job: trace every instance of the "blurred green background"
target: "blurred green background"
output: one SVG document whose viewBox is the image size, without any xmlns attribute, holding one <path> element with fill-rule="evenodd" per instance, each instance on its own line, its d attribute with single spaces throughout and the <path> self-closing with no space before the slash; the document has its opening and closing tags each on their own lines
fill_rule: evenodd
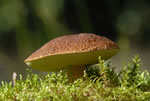
<svg viewBox="0 0 150 101">
<path fill-rule="evenodd" d="M 150 61 L 149 59 L 150 55 L 149 51 L 150 51 L 150 16 L 150 1 L 146 0 L 96 0 L 92 2 L 91 0 L 0 0 L 0 81 L 11 81 L 13 72 L 25 75 L 27 66 L 24 64 L 24 60 L 33 52 L 37 49 L 41 47 L 43 44 L 56 37 L 68 34 L 84 32 L 95 33 L 100 35 L 105 36 L 118 43 L 121 49 L 119 53 L 111 59 L 113 63 L 113 66 L 117 66 L 117 71 L 122 67 L 120 66 L 127 64 L 132 57 L 138 53 L 142 59 L 143 64 L 142 69 L 149 69 Z"/>
</svg>

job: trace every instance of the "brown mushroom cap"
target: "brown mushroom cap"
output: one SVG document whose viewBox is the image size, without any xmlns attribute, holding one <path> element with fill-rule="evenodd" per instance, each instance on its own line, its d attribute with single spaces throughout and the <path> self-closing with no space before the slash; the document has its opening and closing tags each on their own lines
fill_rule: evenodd
<svg viewBox="0 0 150 101">
<path fill-rule="evenodd" d="M 57 71 L 66 67 L 71 66 L 76 66 L 93 64 L 98 63 L 98 57 L 101 56 L 103 60 L 104 59 L 108 59 L 114 55 L 119 51 L 119 49 L 118 45 L 114 42 L 104 37 L 93 34 L 87 33 L 82 33 L 80 34 L 68 35 L 59 37 L 52 40 L 47 43 L 35 52 L 25 60 L 25 63 L 31 67 L 42 71 Z"/>
</svg>

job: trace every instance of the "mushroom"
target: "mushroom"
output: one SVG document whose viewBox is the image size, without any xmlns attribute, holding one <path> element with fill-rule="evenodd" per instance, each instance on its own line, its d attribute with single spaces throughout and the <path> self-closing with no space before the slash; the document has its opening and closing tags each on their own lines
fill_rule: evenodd
<svg viewBox="0 0 150 101">
<path fill-rule="evenodd" d="M 98 57 L 101 56 L 101 58 L 105 60 L 108 59 L 117 53 L 119 50 L 120 49 L 118 45 L 114 42 L 105 37 L 99 36 L 95 34 L 89 33 L 79 33 L 81 34 L 68 35 L 62 36 L 54 39 L 50 41 L 43 46 L 32 54 L 24 61 L 28 66 L 41 71 L 52 72 L 56 72 L 62 69 L 66 69 L 69 79 L 69 81 L 72 81 L 82 76 L 86 65 L 90 65 L 98 63 Z"/>
</svg>

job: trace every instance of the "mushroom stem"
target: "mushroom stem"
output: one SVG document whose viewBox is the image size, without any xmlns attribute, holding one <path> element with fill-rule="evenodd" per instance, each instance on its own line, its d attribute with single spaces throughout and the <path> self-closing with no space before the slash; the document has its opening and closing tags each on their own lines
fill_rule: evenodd
<svg viewBox="0 0 150 101">
<path fill-rule="evenodd" d="M 70 66 L 66 69 L 67 73 L 69 82 L 72 82 L 77 79 L 83 76 L 84 75 L 84 71 L 86 67 L 87 66 Z"/>
</svg>

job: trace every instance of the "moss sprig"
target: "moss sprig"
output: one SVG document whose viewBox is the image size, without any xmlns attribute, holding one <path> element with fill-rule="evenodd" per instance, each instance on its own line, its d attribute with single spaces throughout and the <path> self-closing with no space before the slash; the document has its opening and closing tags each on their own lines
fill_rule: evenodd
<svg viewBox="0 0 150 101">
<path fill-rule="evenodd" d="M 22 79 L 22 75 L 18 75 L 18 79 L 14 79 L 15 81 L 15 85 L 11 82 L 7 83 L 2 81 L 0 88 L 0 101 L 92 101 L 90 100 L 99 101 L 149 101 L 150 99 L 150 75 L 148 71 L 144 71 L 140 70 L 141 65 L 141 61 L 139 57 L 140 56 L 135 56 L 130 63 L 126 66 L 124 66 L 122 70 L 118 73 L 115 72 L 115 67 L 111 66 L 110 62 L 106 62 L 100 58 L 99 59 L 99 64 L 93 66 L 89 66 L 86 71 L 83 77 L 79 79 L 78 79 L 71 83 L 69 82 L 68 81 L 67 75 L 65 71 L 61 71 L 58 73 L 49 73 L 45 75 L 43 74 L 38 74 L 32 73 L 31 69 L 26 71 L 28 72 L 26 79 Z"/>
</svg>

